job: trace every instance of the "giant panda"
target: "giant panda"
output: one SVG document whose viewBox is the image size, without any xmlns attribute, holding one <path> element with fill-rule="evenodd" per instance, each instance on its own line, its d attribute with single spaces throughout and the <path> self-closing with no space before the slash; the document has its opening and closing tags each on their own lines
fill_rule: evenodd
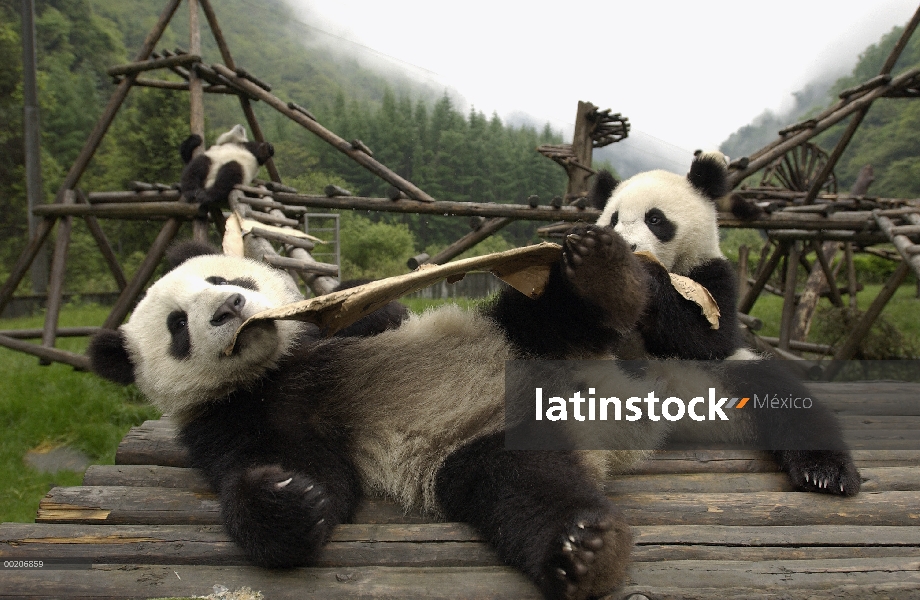
<svg viewBox="0 0 920 600">
<path fill-rule="evenodd" d="M 734 269 L 720 250 L 716 203 L 729 192 L 727 161 L 719 152 L 696 153 L 686 177 L 662 170 L 639 173 L 620 183 L 607 171 L 598 172 L 589 194 L 589 202 L 602 211 L 596 225 L 610 228 L 624 239 L 632 251 L 652 254 L 658 261 L 642 260 L 646 277 L 648 302 L 632 336 L 625 335 L 617 352 L 620 357 L 695 360 L 734 359 L 721 367 L 738 389 L 776 392 L 782 397 L 811 397 L 806 387 L 778 361 L 765 361 L 743 346 L 737 315 L 738 284 Z M 859 493 L 860 479 L 835 418 L 827 408 L 816 403 L 813 410 L 803 411 L 790 419 L 780 411 L 755 410 L 753 442 L 772 452 L 798 489 L 848 495 Z M 714 330 L 697 305 L 680 294 L 671 283 L 669 272 L 688 277 L 706 287 L 720 308 L 718 328 Z M 732 206 L 737 216 L 750 218 L 752 209 L 733 201 Z M 811 451 L 802 449 L 804 440 L 821 440 Z M 609 280 L 611 287 L 620 288 L 619 281 Z"/>
<path fill-rule="evenodd" d="M 274 148 L 270 143 L 249 141 L 242 125 L 238 124 L 228 131 L 220 135 L 214 144 L 204 152 L 193 158 L 193 152 L 204 142 L 197 133 L 190 136 L 180 145 L 180 155 L 185 165 L 180 182 L 180 190 L 182 198 L 189 202 L 198 202 L 206 206 L 215 203 L 225 203 L 234 186 L 251 182 L 261 165 L 274 155 Z"/>
<path fill-rule="evenodd" d="M 324 338 L 315 326 L 289 321 L 263 322 L 242 332 L 237 350 L 228 357 L 223 352 L 241 323 L 254 313 L 300 299 L 290 282 L 269 266 L 246 259 L 208 254 L 190 257 L 151 286 L 124 326 L 97 334 L 88 351 L 94 372 L 119 383 L 134 383 L 156 406 L 176 420 L 192 466 L 202 470 L 219 497 L 225 528 L 254 563 L 272 568 L 312 564 L 334 526 L 348 520 L 364 492 L 385 493 L 409 508 L 420 508 L 450 520 L 471 523 L 494 547 L 501 558 L 527 575 L 548 598 L 586 598 L 605 593 L 623 580 L 631 543 L 630 529 L 596 483 L 607 467 L 623 468 L 649 452 L 519 451 L 504 449 L 504 361 L 517 358 L 561 359 L 606 357 L 623 332 L 632 331 L 646 302 L 647 274 L 622 238 L 608 229 L 588 224 L 574 229 L 565 240 L 561 259 L 553 266 L 543 295 L 534 300 L 510 288 L 479 311 L 448 306 L 408 318 L 396 327 L 370 335 Z M 622 290 L 607 284 L 613 277 L 622 282 Z"/>
</svg>

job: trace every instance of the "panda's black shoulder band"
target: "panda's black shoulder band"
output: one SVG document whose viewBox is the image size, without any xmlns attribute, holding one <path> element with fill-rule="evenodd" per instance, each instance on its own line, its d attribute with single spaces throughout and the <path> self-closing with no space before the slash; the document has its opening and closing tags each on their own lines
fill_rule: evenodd
<svg viewBox="0 0 920 600">
<path fill-rule="evenodd" d="M 608 170 L 601 170 L 596 175 L 588 195 L 589 205 L 599 210 L 603 210 L 614 189 L 618 186 L 619 182 Z"/>
</svg>

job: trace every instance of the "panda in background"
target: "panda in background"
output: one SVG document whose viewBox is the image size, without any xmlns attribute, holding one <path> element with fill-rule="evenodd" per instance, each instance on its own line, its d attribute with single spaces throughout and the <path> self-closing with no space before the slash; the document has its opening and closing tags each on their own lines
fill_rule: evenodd
<svg viewBox="0 0 920 600">
<path fill-rule="evenodd" d="M 703 360 L 735 358 L 721 367 L 738 390 L 774 390 L 782 396 L 811 397 L 806 387 L 778 361 L 765 361 L 743 346 L 737 315 L 738 283 L 734 268 L 721 252 L 715 203 L 729 192 L 727 161 L 722 153 L 697 153 L 686 177 L 661 170 L 640 173 L 620 183 L 607 171 L 599 172 L 589 194 L 590 203 L 602 211 L 596 225 L 608 227 L 621 236 L 634 252 L 649 252 L 661 262 L 641 261 L 648 280 L 648 303 L 631 338 L 625 335 L 617 353 L 620 357 Z M 849 495 L 858 493 L 861 481 L 832 411 L 816 402 L 813 408 L 790 419 L 782 410 L 755 410 L 754 443 L 770 451 L 800 490 Z M 671 284 L 669 272 L 685 276 L 706 287 L 720 308 L 719 328 L 713 329 L 697 304 L 681 296 Z M 756 210 L 739 199 L 731 202 L 738 218 L 756 217 Z M 804 440 L 821 440 L 812 446 L 827 450 L 801 450 Z M 611 279 L 611 288 L 622 288 L 619 281 Z"/>
<path fill-rule="evenodd" d="M 261 165 L 274 155 L 274 148 L 270 143 L 250 142 L 242 125 L 237 124 L 230 130 L 220 135 L 214 144 L 204 152 L 193 158 L 193 151 L 203 143 L 201 136 L 194 134 L 188 137 L 180 146 L 180 154 L 185 165 L 180 182 L 181 197 L 188 202 L 198 202 L 206 206 L 215 203 L 225 203 L 234 186 L 251 182 Z"/>
<path fill-rule="evenodd" d="M 494 547 L 501 558 L 527 575 L 548 598 L 587 598 L 605 593 L 623 580 L 632 542 L 628 525 L 596 483 L 607 466 L 622 467 L 650 452 L 512 451 L 504 448 L 504 364 L 512 358 L 604 358 L 623 332 L 632 331 L 645 304 L 646 273 L 623 239 L 606 229 L 590 225 L 577 228 L 566 238 L 562 259 L 553 266 L 544 294 L 535 301 L 509 287 L 480 311 L 464 311 L 453 305 L 411 316 L 398 327 L 370 336 L 322 338 L 316 327 L 294 321 L 262 322 L 244 331 L 232 356 L 223 353 L 242 321 L 258 311 L 296 301 L 300 295 L 281 274 L 263 263 L 219 255 L 190 256 L 151 287 L 123 326 L 97 334 L 88 349 L 94 372 L 119 383 L 135 382 L 148 399 L 179 422 L 179 437 L 188 449 L 190 465 L 201 470 L 219 496 L 224 526 L 253 562 L 268 567 L 288 567 L 313 563 L 335 526 L 350 519 L 364 491 L 385 493 L 405 505 L 475 526 Z M 627 294 L 607 284 L 613 277 L 622 282 Z M 633 385 L 636 379 L 622 375 L 621 383 Z"/>
</svg>

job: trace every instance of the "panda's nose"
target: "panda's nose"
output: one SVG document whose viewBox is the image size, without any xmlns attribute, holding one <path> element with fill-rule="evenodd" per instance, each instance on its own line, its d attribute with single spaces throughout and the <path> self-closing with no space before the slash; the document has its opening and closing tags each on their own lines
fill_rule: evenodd
<svg viewBox="0 0 920 600">
<path fill-rule="evenodd" d="M 245 297 L 239 292 L 228 297 L 225 301 L 214 313 L 210 321 L 211 326 L 219 326 L 225 323 L 232 317 L 241 317 L 243 308 L 246 302 Z"/>
</svg>

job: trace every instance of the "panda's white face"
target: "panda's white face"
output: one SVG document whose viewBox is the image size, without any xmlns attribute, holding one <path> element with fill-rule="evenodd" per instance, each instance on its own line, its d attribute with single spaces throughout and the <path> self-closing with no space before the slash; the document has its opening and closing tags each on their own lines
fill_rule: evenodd
<svg viewBox="0 0 920 600">
<path fill-rule="evenodd" d="M 121 327 L 134 370 L 135 380 L 140 390 L 163 412 L 176 414 L 258 378 L 293 346 L 300 324 L 292 322 L 268 322 L 247 329 L 241 334 L 237 350 L 228 357 L 224 352 L 242 322 L 255 313 L 302 299 L 299 292 L 291 287 L 286 278 L 267 265 L 246 259 L 217 255 L 204 255 L 187 260 L 154 284 L 137 306 L 128 322 Z"/>
<path fill-rule="evenodd" d="M 715 205 L 688 182 L 687 178 L 661 170 L 639 173 L 616 187 L 597 222 L 601 226 L 611 226 L 637 251 L 651 252 L 670 272 L 685 275 L 694 267 L 714 258 L 724 258 L 720 250 Z"/>
</svg>

